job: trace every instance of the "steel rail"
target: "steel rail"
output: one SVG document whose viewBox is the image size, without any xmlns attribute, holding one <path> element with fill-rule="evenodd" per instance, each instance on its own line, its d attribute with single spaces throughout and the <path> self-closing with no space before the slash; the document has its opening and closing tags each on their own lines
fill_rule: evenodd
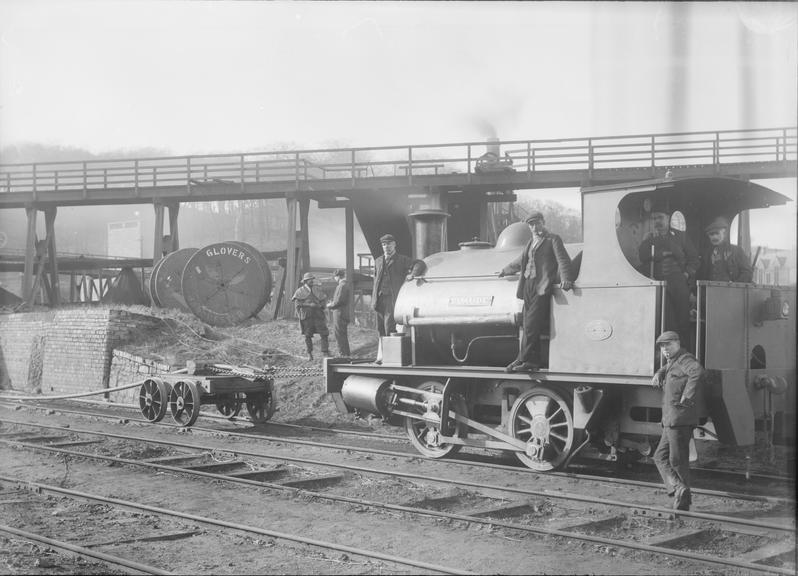
<svg viewBox="0 0 798 576">
<path fill-rule="evenodd" d="M 0 532 L 14 535 L 24 539 L 42 543 L 52 547 L 68 551 L 83 556 L 94 558 L 110 564 L 127 567 L 146 574 L 161 575 L 171 575 L 175 573 L 115 556 L 93 550 L 66 542 L 53 539 L 5 525 L 0 525 Z"/>
<path fill-rule="evenodd" d="M 48 451 L 71 454 L 78 457 L 116 462 L 131 465 L 164 470 L 263 488 L 273 488 L 297 492 L 316 498 L 407 513 L 448 519 L 533 533 L 579 540 L 676 557 L 714 564 L 720 564 L 764 572 L 794 575 L 794 571 L 764 566 L 752 563 L 688 552 L 665 547 L 644 544 L 551 528 L 543 528 L 492 519 L 488 519 L 453 513 L 372 501 L 368 500 L 328 494 L 261 481 L 232 477 L 222 474 L 185 469 L 179 467 L 107 456 L 83 453 L 33 444 L 26 445 L 26 447 Z M 4 440 L 0 441 L 4 443 L 23 444 Z M 28 482 L 28 484 L 38 485 L 38 483 Z M 0 475 L 0 482 L 5 478 Z"/>
<path fill-rule="evenodd" d="M 537 496 L 597 504 L 627 509 L 647 510 L 656 513 L 669 515 L 674 514 L 687 517 L 731 524 L 738 524 L 771 530 L 795 533 L 796 527 L 734 517 L 691 511 L 677 511 L 659 506 L 583 496 L 579 494 L 549 490 L 537 490 L 496 485 L 470 481 L 379 469 L 338 463 L 333 463 L 314 459 L 265 454 L 251 451 L 221 449 L 235 455 L 274 460 L 346 470 L 355 472 L 439 483 L 449 485 L 453 484 L 466 487 L 532 496 Z M 86 434 L 133 441 L 138 441 L 174 447 L 187 448 L 209 452 L 221 450 L 217 447 L 134 436 L 69 428 L 69 433 Z M 73 452 L 35 444 L 25 444 L 24 439 L 18 440 L 0 438 L 0 443 L 24 445 L 49 451 L 58 451 Z M 10 420 L 0 419 L 3 422 L 64 431 L 62 427 L 36 424 L 31 424 Z M 74 452 L 75 456 L 94 457 L 93 455 Z M 276 488 L 283 485 L 261 483 Z"/>
<path fill-rule="evenodd" d="M 223 434 L 227 436 L 263 440 L 288 444 L 293 444 L 375 454 L 385 456 L 408 458 L 418 458 L 418 454 L 414 452 L 402 452 L 341 444 L 324 443 L 307 440 L 261 435 L 256 436 L 239 432 L 192 426 L 191 430 L 213 435 Z M 654 489 L 663 487 L 660 484 L 635 480 L 574 473 L 549 471 L 544 474 L 548 477 L 555 477 L 630 485 Z M 765 495 L 749 494 L 694 488 L 692 493 L 718 497 L 724 497 L 757 502 L 766 502 L 780 504 L 795 504 L 795 499 Z M 510 471 L 522 474 L 541 474 L 532 469 L 493 463 L 452 459 L 439 460 L 427 459 L 431 463 L 437 462 Z M 57 408 L 61 412 L 118 420 L 119 418 L 115 416 Z M 142 418 L 128 418 L 128 420 L 172 429 L 176 426 L 163 423 L 154 423 Z M 17 422 L 24 425 L 44 427 L 49 425 Z M 43 407 L 33 406 L 38 409 L 46 409 Z M 63 429 L 56 426 L 51 427 L 57 429 Z"/>
<path fill-rule="evenodd" d="M 439 565 L 364 549 L 261 528 L 167 509 L 136 502 L 107 497 L 16 478 L 0 475 L 0 481 L 30 486 L 42 492 L 50 492 L 75 498 L 79 498 L 131 509 L 169 516 L 220 527 L 263 535 L 273 538 L 286 540 L 394 563 L 437 572 L 444 574 L 454 574 L 473 575 L 473 572 L 451 568 Z"/>
</svg>

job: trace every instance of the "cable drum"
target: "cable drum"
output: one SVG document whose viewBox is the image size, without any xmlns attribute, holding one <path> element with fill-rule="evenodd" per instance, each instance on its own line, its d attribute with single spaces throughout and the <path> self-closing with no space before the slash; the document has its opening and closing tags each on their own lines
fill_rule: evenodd
<svg viewBox="0 0 798 576">
<path fill-rule="evenodd" d="M 202 321 L 213 326 L 231 326 L 242 322 L 258 313 L 270 299 L 272 284 L 272 277 L 268 264 L 262 254 L 255 248 L 242 242 L 229 241 L 212 244 L 199 250 L 189 258 L 183 271 L 181 284 L 183 297 L 189 309 Z"/>
<path fill-rule="evenodd" d="M 193 248 L 184 248 L 168 254 L 159 263 L 153 274 L 154 282 L 151 283 L 154 296 L 153 300 L 159 307 L 180 309 L 185 311 L 189 311 L 182 293 L 182 279 L 183 271 L 187 262 L 199 249 Z"/>
<path fill-rule="evenodd" d="M 158 270 L 163 262 L 164 258 L 162 258 L 153 265 L 148 283 L 148 293 L 151 301 L 154 306 L 161 307 L 161 304 L 157 297 L 155 289 L 155 285 L 156 277 Z"/>
</svg>

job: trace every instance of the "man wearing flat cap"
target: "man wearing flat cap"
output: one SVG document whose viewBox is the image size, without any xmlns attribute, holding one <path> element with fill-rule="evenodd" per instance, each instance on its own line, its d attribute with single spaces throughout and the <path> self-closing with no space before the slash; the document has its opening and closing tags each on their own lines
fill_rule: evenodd
<svg viewBox="0 0 798 576">
<path fill-rule="evenodd" d="M 729 223 L 724 217 L 717 217 L 704 229 L 709 241 L 709 246 L 702 252 L 701 263 L 697 278 L 701 280 L 748 283 L 752 281 L 753 271 L 747 255 L 740 247 L 730 244 L 729 237 Z"/>
<path fill-rule="evenodd" d="M 540 212 L 534 211 L 527 217 L 526 222 L 532 232 L 532 236 L 519 257 L 501 270 L 499 277 L 520 273 L 517 286 L 516 297 L 523 300 L 523 331 L 517 359 L 505 368 L 507 372 L 537 371 L 542 363 L 540 348 L 540 335 L 549 329 L 552 288 L 559 278 L 563 290 L 570 290 L 573 282 L 571 261 L 560 237 L 546 230 L 544 215 Z"/>
<path fill-rule="evenodd" d="M 338 282 L 331 302 L 327 307 L 333 311 L 333 331 L 339 352 L 341 356 L 350 357 L 350 351 L 348 339 L 347 327 L 351 319 L 350 306 L 350 288 L 346 278 L 346 272 L 342 269 L 336 269 L 333 273 L 333 278 Z"/>
<path fill-rule="evenodd" d="M 663 433 L 653 459 L 666 487 L 669 496 L 674 496 L 673 507 L 678 510 L 689 510 L 691 499 L 689 480 L 689 445 L 693 434 L 693 430 L 698 424 L 698 411 L 696 406 L 703 369 L 694 356 L 681 347 L 679 336 L 675 331 L 665 331 L 657 338 L 656 342 L 668 362 L 654 374 L 651 385 L 662 390 L 662 422 Z"/>
<path fill-rule="evenodd" d="M 641 272 L 654 279 L 666 281 L 666 316 L 664 329 L 676 331 L 686 342 L 690 334 L 690 287 L 694 282 L 699 265 L 698 253 L 686 233 L 670 228 L 671 212 L 664 202 L 660 201 L 653 205 L 650 215 L 653 230 L 644 238 L 639 247 L 638 253 L 641 264 Z"/>
<path fill-rule="evenodd" d="M 297 314 L 300 324 L 301 331 L 304 337 L 309 361 L 313 359 L 313 334 L 319 334 L 321 339 L 321 349 L 324 356 L 330 356 L 328 336 L 329 334 L 324 309 L 326 305 L 326 296 L 316 282 L 315 276 L 309 272 L 304 274 L 300 284 L 291 299 L 295 304 Z"/>
<path fill-rule="evenodd" d="M 372 303 L 377 315 L 377 328 L 380 336 L 387 336 L 396 331 L 396 324 L 394 318 L 394 305 L 399 292 L 404 282 L 422 275 L 426 269 L 424 262 L 396 252 L 396 241 L 393 235 L 385 234 L 379 239 L 384 253 L 375 259 L 375 274 L 373 286 Z"/>
</svg>

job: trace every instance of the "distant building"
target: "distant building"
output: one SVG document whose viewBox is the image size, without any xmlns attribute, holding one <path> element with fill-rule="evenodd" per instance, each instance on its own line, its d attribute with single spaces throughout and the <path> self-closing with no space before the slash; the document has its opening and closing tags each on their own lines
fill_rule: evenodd
<svg viewBox="0 0 798 576">
<path fill-rule="evenodd" d="M 754 268 L 753 280 L 756 284 L 765 285 L 775 285 L 779 286 L 796 285 L 796 248 L 788 249 L 770 248 L 763 246 L 760 249 Z M 751 251 L 756 255 L 756 247 Z"/>
</svg>

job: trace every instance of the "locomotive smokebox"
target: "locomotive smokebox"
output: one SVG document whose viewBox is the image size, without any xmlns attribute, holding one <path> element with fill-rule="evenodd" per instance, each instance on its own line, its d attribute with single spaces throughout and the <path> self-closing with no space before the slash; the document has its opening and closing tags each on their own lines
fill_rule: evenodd
<svg viewBox="0 0 798 576">
<path fill-rule="evenodd" d="M 393 400 L 395 394 L 390 388 L 391 380 L 357 375 L 351 375 L 344 381 L 341 391 L 342 397 L 346 405 L 352 408 L 387 417 L 391 415 Z"/>
</svg>

